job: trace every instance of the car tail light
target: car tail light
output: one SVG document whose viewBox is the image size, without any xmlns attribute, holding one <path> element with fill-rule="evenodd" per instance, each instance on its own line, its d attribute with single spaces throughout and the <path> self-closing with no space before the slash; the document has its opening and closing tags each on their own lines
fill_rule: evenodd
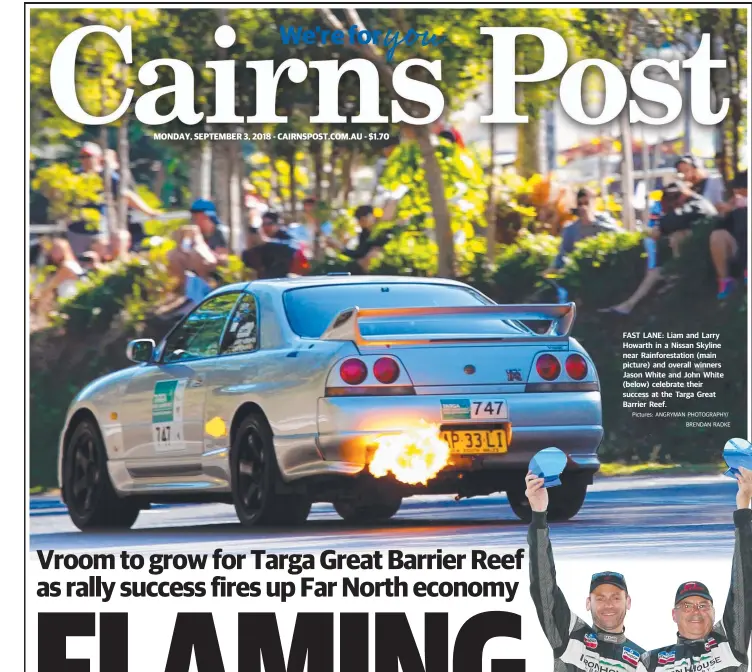
<svg viewBox="0 0 752 672">
<path fill-rule="evenodd" d="M 389 384 L 393 383 L 398 379 L 400 372 L 399 366 L 395 360 L 383 356 L 376 361 L 373 367 L 373 371 L 374 375 L 378 381 L 384 384 Z"/>
<path fill-rule="evenodd" d="M 568 356 L 565 363 L 565 368 L 568 376 L 575 380 L 581 380 L 585 378 L 588 372 L 588 366 L 586 361 L 580 354 L 573 354 Z"/>
<path fill-rule="evenodd" d="M 365 363 L 358 359 L 352 358 L 342 363 L 340 367 L 340 375 L 343 381 L 350 385 L 360 385 L 366 378 L 368 374 L 368 371 Z"/>
<path fill-rule="evenodd" d="M 558 360 L 555 356 L 548 354 L 543 354 L 536 362 L 536 369 L 539 376 L 545 380 L 550 381 L 554 380 L 559 377 L 561 370 L 561 366 Z"/>
</svg>

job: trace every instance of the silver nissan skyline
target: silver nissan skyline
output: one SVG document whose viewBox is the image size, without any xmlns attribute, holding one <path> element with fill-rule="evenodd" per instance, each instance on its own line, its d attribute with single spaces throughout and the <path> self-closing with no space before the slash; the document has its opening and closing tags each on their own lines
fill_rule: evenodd
<svg viewBox="0 0 752 672">
<path fill-rule="evenodd" d="M 59 442 L 58 478 L 71 519 L 79 529 L 131 527 L 141 510 L 159 502 L 223 502 L 233 504 L 243 525 L 290 525 L 305 522 L 313 502 L 331 502 L 345 521 L 361 524 L 386 520 L 397 512 L 404 497 L 416 494 L 453 494 L 460 498 L 506 491 L 512 510 L 522 521 L 531 518 L 523 488 L 529 460 L 540 449 L 555 445 L 569 456 L 561 486 L 550 490 L 549 518 L 567 521 L 579 511 L 599 464 L 597 453 L 603 434 L 599 379 L 590 356 L 570 334 L 575 316 L 575 305 L 499 305 L 467 284 L 445 279 L 337 275 L 256 281 L 219 287 L 174 327 L 158 345 L 148 338 L 129 342 L 126 356 L 137 365 L 99 378 L 84 388 L 71 403 Z M 426 424 L 435 425 L 450 449 L 450 459 L 434 478 L 418 484 L 401 483 L 391 474 L 377 479 L 367 468 L 381 437 L 409 432 Z"/>
</svg>

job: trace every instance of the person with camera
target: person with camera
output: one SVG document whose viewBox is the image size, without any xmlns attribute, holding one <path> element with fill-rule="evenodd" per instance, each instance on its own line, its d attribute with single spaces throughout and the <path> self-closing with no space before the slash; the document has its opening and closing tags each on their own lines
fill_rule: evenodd
<svg viewBox="0 0 752 672">
<path fill-rule="evenodd" d="M 607 213 L 595 211 L 595 196 L 591 189 L 581 188 L 577 193 L 577 207 L 571 210 L 576 215 L 576 219 L 562 229 L 560 248 L 552 266 L 543 272 L 543 276 L 558 272 L 564 265 L 568 254 L 572 253 L 577 242 L 607 231 L 619 231 L 620 227 Z"/>
</svg>

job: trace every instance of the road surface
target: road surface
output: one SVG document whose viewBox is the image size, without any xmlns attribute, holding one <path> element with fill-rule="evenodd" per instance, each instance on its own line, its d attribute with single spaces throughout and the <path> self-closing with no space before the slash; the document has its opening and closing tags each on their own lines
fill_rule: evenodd
<svg viewBox="0 0 752 672">
<path fill-rule="evenodd" d="M 306 524 L 297 528 L 241 528 L 231 506 L 219 504 L 165 506 L 141 513 L 132 531 L 81 534 L 55 503 L 35 502 L 30 521 L 30 550 L 85 551 L 212 552 L 215 548 L 244 553 L 253 548 L 277 552 L 315 552 L 330 548 L 340 550 L 367 550 L 382 547 L 455 549 L 473 547 L 515 548 L 525 544 L 526 526 L 518 521 L 502 494 L 455 501 L 450 497 L 407 498 L 394 520 L 375 527 L 356 528 L 343 522 L 329 504 L 315 504 Z M 731 555 L 734 540 L 732 514 L 735 504 L 736 483 L 723 476 L 653 477 L 600 479 L 590 488 L 584 507 L 572 522 L 552 524 L 552 536 L 558 557 L 614 556 L 638 558 L 653 555 L 685 557 L 690 548 L 694 557 Z"/>
</svg>

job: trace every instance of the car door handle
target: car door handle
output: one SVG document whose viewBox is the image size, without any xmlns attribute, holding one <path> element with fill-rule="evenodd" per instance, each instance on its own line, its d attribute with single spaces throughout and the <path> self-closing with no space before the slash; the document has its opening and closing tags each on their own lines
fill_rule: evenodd
<svg viewBox="0 0 752 672">
<path fill-rule="evenodd" d="M 189 387 L 198 387 L 202 386 L 206 378 L 202 375 L 198 375 L 193 378 L 189 381 Z"/>
</svg>

